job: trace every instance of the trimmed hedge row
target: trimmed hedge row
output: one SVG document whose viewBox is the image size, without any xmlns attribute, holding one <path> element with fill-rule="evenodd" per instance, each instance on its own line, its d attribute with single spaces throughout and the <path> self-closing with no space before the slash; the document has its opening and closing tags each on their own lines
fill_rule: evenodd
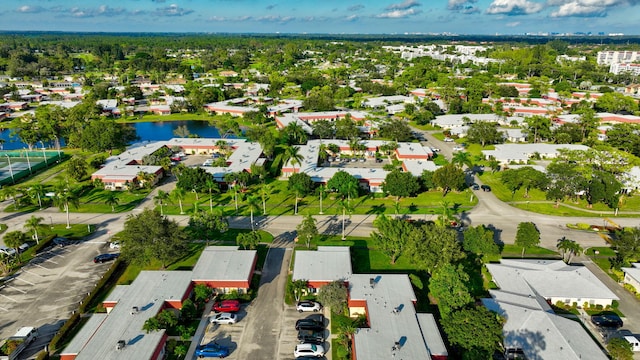
<svg viewBox="0 0 640 360">
<path fill-rule="evenodd" d="M 77 312 L 72 315 L 58 331 L 51 341 L 49 345 L 49 352 L 55 352 L 58 348 L 58 343 L 65 338 L 65 337 L 80 321 L 80 316 Z"/>
<path fill-rule="evenodd" d="M 86 295 L 80 304 L 79 311 L 81 313 L 85 313 L 86 309 L 105 284 L 109 281 L 114 272 L 121 266 L 125 266 L 121 258 L 117 258 L 106 273 L 102 276 L 100 280 L 95 286 L 93 290 Z"/>
</svg>

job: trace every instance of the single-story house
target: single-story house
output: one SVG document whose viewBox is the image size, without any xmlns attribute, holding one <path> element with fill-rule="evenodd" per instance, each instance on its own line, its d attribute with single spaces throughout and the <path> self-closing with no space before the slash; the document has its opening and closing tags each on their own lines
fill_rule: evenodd
<svg viewBox="0 0 640 360">
<path fill-rule="evenodd" d="M 252 278 L 254 273 L 257 260 L 257 250 L 240 250 L 235 246 L 210 246 L 205 248 L 194 268 L 192 278 L 194 284 L 204 284 L 211 288 L 218 293 L 227 293 L 231 291 L 238 291 L 238 293 L 245 293 L 249 290 Z"/>
<path fill-rule="evenodd" d="M 624 276 L 623 283 L 633 286 L 636 292 L 640 292 L 640 263 L 633 263 L 631 268 L 621 268 L 624 272 Z"/>
<path fill-rule="evenodd" d="M 576 144 L 548 144 L 537 143 L 533 144 L 500 144 L 496 145 L 494 150 L 483 150 L 482 152 L 486 159 L 493 157 L 502 164 L 508 164 L 512 162 L 526 162 L 536 154 L 540 155 L 541 158 L 546 159 L 555 158 L 559 153 L 559 149 L 580 150 L 586 151 L 590 148 L 588 146 Z"/>
<path fill-rule="evenodd" d="M 337 280 L 348 282 L 348 278 L 352 275 L 351 258 L 348 246 L 318 246 L 317 250 L 298 250 L 295 254 L 294 268 L 292 276 L 292 281 L 302 280 L 306 280 L 309 288 L 315 290 L 327 284 Z M 297 241 L 305 242 L 304 238 Z"/>
<path fill-rule="evenodd" d="M 481 300 L 489 310 L 499 313 L 506 321 L 503 327 L 503 346 L 508 353 L 521 353 L 529 359 L 604 360 L 608 358 L 580 323 L 555 314 L 550 305 L 559 302 L 570 305 L 577 303 L 579 307 L 585 304 L 607 306 L 619 298 L 613 293 L 584 266 L 570 266 L 559 260 L 514 260 L 504 259 L 498 264 L 487 264 L 487 268 L 499 290 L 489 290 L 491 298 Z"/>
<path fill-rule="evenodd" d="M 85 360 L 104 359 L 137 360 L 141 359 L 160 360 L 166 356 L 166 343 L 168 336 L 165 329 L 149 332 L 143 331 L 143 326 L 146 321 L 166 309 L 181 309 L 183 303 L 189 296 L 192 290 L 191 271 L 142 271 L 131 285 L 118 285 L 106 299 L 103 303 L 108 312 L 93 314 L 62 352 L 60 356 L 61 360 Z"/>
</svg>

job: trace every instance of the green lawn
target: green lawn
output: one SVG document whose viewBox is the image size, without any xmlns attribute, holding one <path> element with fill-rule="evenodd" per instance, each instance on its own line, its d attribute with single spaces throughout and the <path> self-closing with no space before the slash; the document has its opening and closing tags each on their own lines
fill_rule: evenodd
<svg viewBox="0 0 640 360">
<path fill-rule="evenodd" d="M 589 256 L 592 261 L 614 280 L 617 282 L 623 280 L 624 274 L 621 270 L 612 269 L 609 259 L 616 256 L 616 252 L 609 247 L 593 247 L 586 250 L 585 255 Z"/>
<path fill-rule="evenodd" d="M 470 209 L 477 204 L 477 197 L 471 198 L 471 192 L 467 190 L 461 192 L 451 192 L 443 199 L 441 191 L 430 191 L 411 198 L 402 198 L 400 202 L 400 214 L 437 214 L 441 212 L 441 200 L 449 201 L 455 213 Z M 267 201 L 267 213 L 272 216 L 283 215 L 293 215 L 295 206 L 295 195 L 287 189 L 287 181 L 278 181 L 271 182 L 272 189 Z M 369 194 L 350 200 L 354 210 L 353 214 L 395 214 L 395 197 L 384 197 L 380 194 Z M 223 210 L 225 215 L 237 215 L 250 216 L 250 209 L 243 199 L 250 195 L 254 195 L 261 199 L 260 188 L 256 185 L 247 190 L 240 198 L 238 202 L 238 210 L 236 214 L 233 193 L 227 192 L 220 194 L 214 194 L 213 201 L 215 208 Z M 199 210 L 205 211 L 209 209 L 209 199 L 208 194 L 200 195 L 197 202 L 193 193 L 188 193 L 183 201 L 183 211 L 187 214 L 192 214 L 197 203 Z M 298 214 L 320 214 L 320 200 L 318 195 L 310 195 L 298 199 Z M 324 194 L 323 199 L 323 213 L 329 215 L 341 215 L 340 200 L 335 194 Z M 173 200 L 171 204 L 163 206 L 164 214 L 180 215 L 179 203 Z M 259 209 L 254 210 L 254 216 L 262 215 L 262 204 L 260 200 Z"/>
<path fill-rule="evenodd" d="M 525 250 L 524 258 L 538 258 L 542 257 L 547 258 L 560 258 L 559 253 L 555 251 L 540 247 L 533 247 Z M 513 244 L 505 244 L 502 251 L 502 257 L 507 258 L 520 258 L 522 253 L 522 248 Z"/>
<path fill-rule="evenodd" d="M 189 247 L 187 253 L 183 257 L 168 265 L 165 270 L 190 270 L 194 267 L 207 243 L 198 241 L 189 243 Z M 160 261 L 153 261 L 150 265 L 144 266 L 128 264 L 127 268 L 117 282 L 119 284 L 130 284 L 142 270 L 159 270 L 163 267 Z M 211 242 L 210 245 L 236 245 L 235 239 L 239 233 L 249 232 L 251 230 L 237 229 L 229 229 L 228 231 L 220 235 L 216 240 Z M 259 270 L 262 266 L 266 257 L 267 245 L 259 245 L 258 249 L 258 260 L 256 266 Z M 273 235 L 265 231 L 257 230 L 262 238 L 261 243 L 269 243 L 273 242 Z M 114 237 L 117 238 L 117 233 Z"/>
<path fill-rule="evenodd" d="M 559 207 L 555 207 L 555 202 L 548 201 L 543 191 L 536 189 L 531 189 L 526 198 L 524 189 L 517 190 L 514 194 L 501 183 L 501 172 L 492 173 L 488 171 L 480 176 L 481 181 L 486 184 L 491 186 L 492 191 L 497 198 L 518 208 L 525 210 L 544 214 L 560 216 L 573 216 L 596 217 L 607 216 L 612 210 L 602 203 L 598 203 L 589 208 L 586 200 L 580 199 L 576 201 L 571 200 L 562 202 Z M 622 198 L 624 202 L 620 209 L 622 211 L 640 211 L 640 195 Z M 563 204 L 578 208 L 576 209 L 565 206 Z M 624 217 L 624 213 L 618 215 Z M 627 215 L 634 217 L 638 215 Z"/>
</svg>

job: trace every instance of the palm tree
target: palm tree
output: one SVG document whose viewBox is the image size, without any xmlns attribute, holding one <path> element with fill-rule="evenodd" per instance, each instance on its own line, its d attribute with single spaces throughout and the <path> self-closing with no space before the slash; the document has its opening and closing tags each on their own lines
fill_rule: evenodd
<svg viewBox="0 0 640 360">
<path fill-rule="evenodd" d="M 184 200 L 186 193 L 184 189 L 177 187 L 171 191 L 170 196 L 179 202 L 180 214 L 184 214 L 183 206 L 182 201 Z"/>
<path fill-rule="evenodd" d="M 14 210 L 17 209 L 17 204 L 16 197 L 18 193 L 18 192 L 15 188 L 15 187 L 10 186 L 12 187 L 7 187 L 3 189 L 3 196 L 6 200 L 6 198 L 12 198 Z"/>
<path fill-rule="evenodd" d="M 320 209 L 319 210 L 319 214 L 322 215 L 323 213 L 323 196 L 326 191 L 326 185 L 321 183 L 317 190 L 319 194 L 319 205 Z"/>
<path fill-rule="evenodd" d="M 350 199 L 357 196 L 358 194 L 359 186 L 357 182 L 349 182 L 346 184 L 345 191 L 347 196 L 347 200 L 349 204 L 350 203 Z"/>
<path fill-rule="evenodd" d="M 251 227 L 252 231 L 255 231 L 254 226 L 254 210 L 259 210 L 259 198 L 256 196 L 251 195 L 246 198 L 247 204 L 250 210 L 250 215 Z"/>
<path fill-rule="evenodd" d="M 30 192 L 31 197 L 36 199 L 41 210 L 43 208 L 42 205 L 42 195 L 43 197 L 45 192 L 44 190 L 44 186 L 41 184 L 35 184 L 30 187 L 29 193 Z"/>
<path fill-rule="evenodd" d="M 216 141 L 215 145 L 225 158 L 228 156 L 229 146 L 226 140 L 219 140 L 217 141 Z"/>
<path fill-rule="evenodd" d="M 267 215 L 266 208 L 266 201 L 269 196 L 270 195 L 272 190 L 272 186 L 268 184 L 264 183 L 261 186 L 261 192 L 263 211 L 263 215 Z"/>
<path fill-rule="evenodd" d="M 354 137 L 350 139 L 349 140 L 349 146 L 352 154 L 355 158 L 357 150 L 359 149 L 360 141 L 358 138 Z"/>
<path fill-rule="evenodd" d="M 223 178 L 224 180 L 227 184 L 230 190 L 234 191 L 233 192 L 234 199 L 235 203 L 235 210 L 237 214 L 238 208 L 238 200 L 237 173 L 226 173 Z"/>
<path fill-rule="evenodd" d="M 299 153 L 300 149 L 298 146 L 280 145 L 279 148 L 283 150 L 276 158 L 273 164 L 276 167 L 280 165 L 285 166 L 289 162 L 293 167 L 293 172 L 296 172 L 295 164 L 300 165 L 304 159 L 303 155 Z"/>
<path fill-rule="evenodd" d="M 451 161 L 453 164 L 457 164 L 461 169 L 465 164 L 466 166 L 471 167 L 473 163 L 472 162 L 471 154 L 469 152 L 465 152 L 459 151 L 461 152 L 456 152 L 453 156 Z"/>
<path fill-rule="evenodd" d="M 304 157 L 303 155 L 299 153 L 300 149 L 298 146 L 289 146 L 285 149 L 284 153 L 288 163 L 289 161 L 293 167 L 293 171 L 295 174 L 296 170 L 295 165 L 301 165 L 302 161 L 303 159 L 304 161 Z"/>
<path fill-rule="evenodd" d="M 207 187 L 209 192 L 209 196 L 210 212 L 213 213 L 213 199 L 212 195 L 215 191 L 215 193 L 220 193 L 220 189 L 217 184 L 213 179 L 207 179 L 206 182 L 205 186 Z"/>
<path fill-rule="evenodd" d="M 44 222 L 44 217 L 38 217 L 34 215 L 32 215 L 29 219 L 25 221 L 24 226 L 27 230 L 29 230 L 33 231 L 35 239 L 37 244 L 39 244 L 38 228 L 39 229 L 42 225 L 43 220 Z"/>
<path fill-rule="evenodd" d="M 158 205 L 160 205 L 161 215 L 164 216 L 163 210 L 163 206 L 170 198 L 168 193 L 162 190 L 158 190 L 157 194 L 154 198 L 154 203 Z"/>
<path fill-rule="evenodd" d="M 581 246 L 575 241 L 567 238 L 563 236 L 562 238 L 558 239 L 557 244 L 557 249 L 562 252 L 563 260 L 568 264 L 570 263 L 571 259 L 574 255 L 579 256 L 583 250 Z"/>
<path fill-rule="evenodd" d="M 349 202 L 342 199 L 339 204 L 342 210 L 342 240 L 346 240 L 345 231 L 346 214 L 348 213 L 351 214 L 353 210 L 354 209 L 350 206 Z"/>
<path fill-rule="evenodd" d="M 19 263 L 20 263 L 20 258 L 19 247 L 26 242 L 27 239 L 26 234 L 21 231 L 11 231 L 4 235 L 3 240 L 6 246 L 15 250 L 15 254 Z"/>
<path fill-rule="evenodd" d="M 76 209 L 79 205 L 79 199 L 77 195 L 71 191 L 66 189 L 61 192 L 57 193 L 54 199 L 54 203 L 62 210 L 66 212 L 66 220 L 67 224 L 66 228 L 68 229 L 71 228 L 70 223 L 69 212 L 70 206 L 74 206 Z"/>
<path fill-rule="evenodd" d="M 112 212 L 115 212 L 115 205 L 116 207 L 119 203 L 119 198 L 115 192 L 108 192 L 105 199 L 105 204 L 109 206 L 111 206 Z"/>
<path fill-rule="evenodd" d="M 438 216 L 439 224 L 440 226 L 444 227 L 448 225 L 450 221 L 454 219 L 449 202 L 445 200 L 444 200 L 440 202 L 440 204 L 442 209 L 442 213 Z"/>
</svg>

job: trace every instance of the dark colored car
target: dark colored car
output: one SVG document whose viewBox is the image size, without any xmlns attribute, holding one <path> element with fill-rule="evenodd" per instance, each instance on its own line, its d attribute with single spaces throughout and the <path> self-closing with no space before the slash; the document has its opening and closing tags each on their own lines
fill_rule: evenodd
<svg viewBox="0 0 640 360">
<path fill-rule="evenodd" d="M 64 246 L 71 245 L 72 243 L 69 239 L 61 237 L 57 237 L 53 239 L 53 243 L 56 245 L 63 247 Z"/>
<path fill-rule="evenodd" d="M 105 254 L 101 254 L 95 257 L 94 256 L 93 262 L 96 263 L 102 263 L 113 260 L 117 259 L 119 257 L 119 253 L 107 253 Z"/>
<path fill-rule="evenodd" d="M 597 326 L 603 328 L 608 328 L 615 329 L 619 328 L 623 326 L 623 322 L 621 318 L 617 315 L 613 314 L 609 314 L 605 315 L 593 315 L 591 318 L 592 323 Z"/>
<path fill-rule="evenodd" d="M 471 188 L 474 190 L 479 190 L 480 188 L 480 186 L 478 184 L 474 183 L 472 185 L 471 183 Z"/>
<path fill-rule="evenodd" d="M 240 304 L 238 300 L 222 300 L 224 301 L 216 302 L 213 307 L 215 312 L 238 312 L 240 308 Z"/>
<path fill-rule="evenodd" d="M 299 330 L 297 338 L 300 343 L 315 344 L 319 345 L 324 343 L 324 331 L 303 330 Z"/>
<path fill-rule="evenodd" d="M 324 320 L 324 315 L 320 314 L 316 315 L 313 315 L 303 319 L 296 321 L 295 328 L 297 330 L 323 331 L 325 329 Z"/>
<path fill-rule="evenodd" d="M 481 185 L 481 187 L 480 187 L 483 191 L 488 192 L 492 191 L 491 190 L 491 187 L 488 185 Z"/>
<path fill-rule="evenodd" d="M 229 350 L 227 347 L 218 345 L 214 343 L 210 343 L 205 345 L 201 345 L 196 348 L 195 355 L 201 358 L 208 357 L 214 357 L 223 358 L 229 356 Z"/>
</svg>

